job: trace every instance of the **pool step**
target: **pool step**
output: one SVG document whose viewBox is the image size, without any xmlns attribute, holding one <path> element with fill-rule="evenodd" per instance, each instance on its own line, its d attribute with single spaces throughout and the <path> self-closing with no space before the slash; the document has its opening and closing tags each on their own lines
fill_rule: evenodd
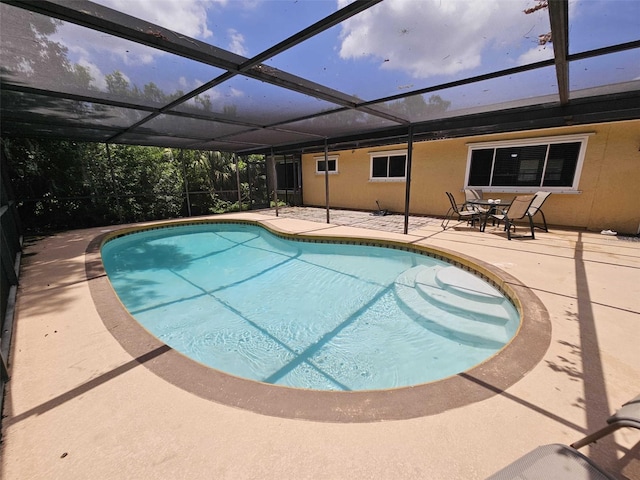
<svg viewBox="0 0 640 480">
<path fill-rule="evenodd" d="M 496 307 L 497 303 L 483 303 L 488 295 L 491 302 L 495 302 L 492 291 L 476 285 L 474 281 L 469 279 L 465 282 L 454 281 L 455 286 L 454 291 L 463 290 L 467 296 L 454 296 L 453 292 L 447 290 L 447 285 L 452 282 L 453 273 L 447 272 L 440 274 L 441 271 L 451 267 L 434 267 L 416 266 L 400 274 L 395 281 L 395 292 L 401 303 L 417 322 L 439 335 L 455 338 L 466 343 L 495 347 L 500 347 L 508 342 L 510 335 L 504 325 L 508 316 L 505 310 L 497 318 L 492 315 L 488 317 L 481 316 L 476 313 L 487 306 Z M 469 298 L 474 296 L 478 299 Z"/>
<path fill-rule="evenodd" d="M 505 325 L 510 319 L 509 313 L 504 306 L 507 301 L 502 293 L 475 275 L 455 267 L 445 267 L 419 268 L 415 278 L 415 287 L 429 302 L 434 302 L 447 309 L 452 309 L 459 311 L 466 316 L 478 321 L 500 325 Z"/>
</svg>

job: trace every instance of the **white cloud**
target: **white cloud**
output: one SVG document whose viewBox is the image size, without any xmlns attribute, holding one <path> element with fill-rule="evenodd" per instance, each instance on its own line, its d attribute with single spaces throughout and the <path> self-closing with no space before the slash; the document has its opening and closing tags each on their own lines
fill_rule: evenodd
<svg viewBox="0 0 640 480">
<path fill-rule="evenodd" d="M 103 5 L 185 35 L 196 38 L 205 39 L 213 35 L 207 25 L 207 5 L 213 3 L 226 4 L 228 0 L 181 0 L 177 1 L 171 0 L 96 0 Z"/>
<path fill-rule="evenodd" d="M 232 52 L 239 55 L 246 56 L 248 52 L 244 44 L 245 40 L 244 36 L 240 33 L 234 29 L 230 28 L 227 32 L 230 38 L 228 49 Z"/>
<path fill-rule="evenodd" d="M 105 74 L 100 70 L 100 68 L 85 58 L 81 58 L 77 63 L 81 66 L 87 69 L 92 78 L 91 85 L 101 91 L 107 91 L 107 83 L 105 78 Z"/>
<path fill-rule="evenodd" d="M 550 42 L 547 45 L 541 46 L 536 47 L 529 50 L 518 57 L 518 65 L 524 65 L 533 63 L 549 59 L 553 57 L 553 46 Z"/>
<path fill-rule="evenodd" d="M 505 63 L 514 62 L 522 52 L 523 45 L 534 44 L 538 34 L 548 32 L 548 15 L 545 10 L 527 16 L 522 12 L 533 3 L 528 0 L 493 0 L 489 1 L 461 0 L 389 0 L 375 6 L 343 23 L 339 54 L 344 59 L 369 59 L 379 62 L 383 69 L 402 70 L 417 78 L 424 78 L 437 75 L 452 75 L 462 71 L 474 69 L 485 62 L 492 62 L 492 56 L 502 55 L 500 68 L 506 68 Z M 339 6 L 343 6 L 347 0 L 339 0 Z"/>
<path fill-rule="evenodd" d="M 116 70 L 122 71 L 125 67 L 153 66 L 158 58 L 168 55 L 165 52 L 113 36 L 91 31 L 71 23 L 63 23 L 50 38 L 68 48 L 71 54 L 70 59 L 88 69 L 93 78 L 93 85 L 101 90 L 106 90 L 105 76 L 98 65 L 105 69 L 105 65 L 113 65 L 113 68 L 106 68 L 107 71 Z M 103 5 L 143 19 L 189 36 L 206 38 L 212 34 L 207 27 L 207 16 L 206 7 L 209 2 L 197 0 L 97 0 Z M 216 3 L 226 3 L 226 0 L 210 0 Z"/>
<path fill-rule="evenodd" d="M 88 30 L 74 24 L 65 23 L 58 27 L 57 31 L 49 36 L 50 40 L 57 42 L 68 48 L 70 54 L 69 59 L 87 70 L 91 78 L 91 86 L 102 92 L 106 92 L 108 88 L 106 77 L 99 64 L 103 67 L 110 64 L 116 67 L 107 69 L 112 73 L 116 70 L 120 71 L 124 79 L 131 85 L 131 79 L 125 72 L 123 67 L 128 66 L 149 65 L 156 61 L 149 47 L 132 43 L 119 38 L 88 31 Z M 100 35 L 99 42 L 95 41 L 95 35 Z"/>
<path fill-rule="evenodd" d="M 17 71 L 25 73 L 28 75 L 33 75 L 34 71 L 32 64 L 28 60 L 24 59 L 23 59 L 18 63 L 17 67 Z"/>
<path fill-rule="evenodd" d="M 228 91 L 228 93 L 224 96 L 235 98 L 244 97 L 245 95 L 244 91 L 241 90 L 234 87 L 231 87 Z"/>
</svg>

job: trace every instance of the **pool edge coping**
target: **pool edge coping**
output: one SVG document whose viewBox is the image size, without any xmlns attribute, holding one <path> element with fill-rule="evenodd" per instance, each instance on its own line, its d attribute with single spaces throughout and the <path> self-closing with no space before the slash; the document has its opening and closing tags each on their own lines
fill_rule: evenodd
<svg viewBox="0 0 640 480">
<path fill-rule="evenodd" d="M 204 399 L 266 415 L 292 419 L 342 423 L 370 422 L 407 419 L 431 415 L 478 402 L 498 394 L 521 379 L 541 361 L 550 344 L 551 326 L 549 315 L 544 305 L 530 289 L 506 272 L 483 261 L 451 250 L 413 243 L 360 236 L 336 236 L 286 232 L 269 225 L 268 221 L 227 218 L 209 219 L 190 219 L 129 226 L 102 233 L 91 240 L 85 251 L 85 271 L 94 305 L 107 330 L 133 358 L 157 375 L 172 384 Z M 381 246 L 425 253 L 481 275 L 508 296 L 515 304 L 522 318 L 518 331 L 512 340 L 497 353 L 471 369 L 444 379 L 420 385 L 383 390 L 345 392 L 298 389 L 263 383 L 230 375 L 199 363 L 170 348 L 151 334 L 131 316 L 122 304 L 112 288 L 102 264 L 100 249 L 109 240 L 138 231 L 209 223 L 233 223 L 257 225 L 278 236 L 295 240 L 352 243 Z"/>
</svg>

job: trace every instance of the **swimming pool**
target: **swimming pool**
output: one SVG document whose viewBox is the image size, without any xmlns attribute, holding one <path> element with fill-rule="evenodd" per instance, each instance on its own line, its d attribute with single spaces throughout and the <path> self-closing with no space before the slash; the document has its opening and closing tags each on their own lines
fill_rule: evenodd
<svg viewBox="0 0 640 480">
<path fill-rule="evenodd" d="M 104 244 L 102 251 L 103 265 L 118 296 L 138 322 L 164 343 L 203 364 L 243 378 L 304 389 L 354 391 L 387 389 L 426 383 L 463 372 L 486 360 L 506 345 L 518 329 L 520 317 L 514 306 L 494 286 L 444 261 L 410 249 L 363 245 L 358 242 L 299 241 L 281 237 L 259 226 L 240 223 L 205 223 L 161 228 L 123 235 Z"/>
</svg>

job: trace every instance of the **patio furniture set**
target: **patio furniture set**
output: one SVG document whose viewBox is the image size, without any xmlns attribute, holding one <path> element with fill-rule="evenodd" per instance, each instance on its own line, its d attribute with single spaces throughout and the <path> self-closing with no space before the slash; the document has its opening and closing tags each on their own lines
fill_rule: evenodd
<svg viewBox="0 0 640 480">
<path fill-rule="evenodd" d="M 509 240 L 513 238 L 528 238 L 535 239 L 535 227 L 548 233 L 547 221 L 541 208 L 551 192 L 540 191 L 533 195 L 518 195 L 510 201 L 503 201 L 499 199 L 484 199 L 482 190 L 472 189 L 465 189 L 465 203 L 458 205 L 452 193 L 446 192 L 451 205 L 442 223 L 442 227 L 445 231 L 451 219 L 457 217 L 458 222 L 466 220 L 473 228 L 477 222 L 481 232 L 485 231 L 487 223 L 490 219 L 494 222 L 504 222 L 504 229 Z M 516 226 L 514 222 L 528 220 L 531 234 L 514 236 L 511 231 L 515 232 Z M 539 213 L 542 218 L 542 224 L 537 226 L 532 218 Z"/>
</svg>

